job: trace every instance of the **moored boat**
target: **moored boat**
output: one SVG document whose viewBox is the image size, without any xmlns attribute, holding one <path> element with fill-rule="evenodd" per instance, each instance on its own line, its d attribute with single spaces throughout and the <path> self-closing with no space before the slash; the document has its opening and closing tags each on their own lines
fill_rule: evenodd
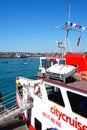
<svg viewBox="0 0 87 130">
<path fill-rule="evenodd" d="M 87 119 L 87 81 L 83 79 L 83 71 L 86 75 L 87 69 L 87 56 L 83 54 L 78 54 L 70 52 L 66 53 L 64 53 L 65 48 L 65 44 L 64 47 L 59 41 L 58 43 L 58 47 L 62 49 L 62 53 L 63 52 L 61 56 L 54 56 L 40 57 L 40 60 L 39 71 L 36 76 L 37 80 L 32 80 L 28 78 L 20 77 L 19 76 L 19 81 L 23 87 L 22 96 L 21 100 L 24 102 L 26 101 L 34 103 L 32 107 L 24 111 L 20 114 L 21 118 L 25 121 L 27 125 L 30 130 L 65 130 L 63 129 L 70 130 L 86 130 L 87 128 L 87 123 L 86 125 Z M 64 24 L 63 29 L 66 30 L 66 40 L 64 41 L 68 41 L 68 34 L 71 29 L 72 24 L 70 22 L 66 22 L 68 23 Z M 20 93 L 19 95 L 17 91 L 16 99 L 18 104 L 20 104 Z M 76 28 L 77 30 L 77 26 L 76 24 Z"/>
<path fill-rule="evenodd" d="M 16 80 L 16 100 L 17 106 L 13 112 L 14 107 L 11 112 L 9 110 L 9 115 L 5 115 L 7 112 L 4 114 L 4 118 L 0 117 L 0 121 L 4 122 L 6 119 L 8 120 L 10 114 L 12 119 L 13 115 L 19 114 L 20 118 L 27 124 L 27 128 L 30 130 L 82 130 L 86 130 L 87 128 L 87 81 L 83 79 L 83 73 L 84 73 L 86 77 L 87 67 L 87 56 L 82 54 L 78 54 L 70 52 L 68 53 L 64 53 L 65 48 L 65 44 L 64 47 L 59 41 L 58 46 L 62 51 L 63 52 L 61 56 L 54 56 L 40 57 L 40 63 L 38 72 L 36 76 L 37 79 L 35 80 L 19 76 Z M 69 27 L 73 25 L 69 22 L 68 21 L 65 25 L 64 23 L 63 29 L 66 30 L 66 40 L 64 41 L 67 41 L 69 31 L 72 29 Z"/>
</svg>

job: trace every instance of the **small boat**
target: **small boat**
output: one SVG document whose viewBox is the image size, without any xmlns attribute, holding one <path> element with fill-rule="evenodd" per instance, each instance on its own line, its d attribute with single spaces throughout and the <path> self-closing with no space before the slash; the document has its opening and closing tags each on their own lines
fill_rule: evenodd
<svg viewBox="0 0 87 130">
<path fill-rule="evenodd" d="M 1 63 L 7 64 L 8 62 L 9 61 L 4 61 Z"/>
</svg>

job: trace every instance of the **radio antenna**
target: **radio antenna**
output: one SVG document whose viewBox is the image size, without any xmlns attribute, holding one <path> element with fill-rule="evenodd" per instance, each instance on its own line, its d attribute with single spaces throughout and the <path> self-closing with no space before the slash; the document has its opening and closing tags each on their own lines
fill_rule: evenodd
<svg viewBox="0 0 87 130">
<path fill-rule="evenodd" d="M 70 0 L 68 0 L 68 21 L 70 24 Z"/>
</svg>

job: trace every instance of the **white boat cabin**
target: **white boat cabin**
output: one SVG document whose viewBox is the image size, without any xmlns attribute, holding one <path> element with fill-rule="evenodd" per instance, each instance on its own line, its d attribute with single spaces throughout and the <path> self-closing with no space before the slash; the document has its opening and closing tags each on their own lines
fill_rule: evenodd
<svg viewBox="0 0 87 130">
<path fill-rule="evenodd" d="M 31 130 L 72 130 L 87 130 L 87 81 L 84 82 L 84 89 L 80 88 L 81 84 L 82 81 L 80 81 L 74 82 L 79 85 L 75 86 L 74 85 L 73 81 L 72 84 L 68 83 L 69 84 L 65 84 L 61 82 L 57 81 L 53 79 L 42 78 L 39 80 L 32 80 L 27 78 L 19 77 L 19 80 L 20 82 L 23 87 L 23 94 L 21 100 L 32 100 L 33 104 L 33 107 L 30 109 L 24 111 L 23 114 L 25 117 L 29 122 L 28 128 Z M 35 86 L 39 85 L 39 92 L 37 93 L 35 93 Z M 17 100 L 19 100 L 18 97 L 19 97 L 18 95 Z"/>
<path fill-rule="evenodd" d="M 39 68 L 40 72 L 39 70 L 38 75 L 42 76 L 43 77 L 51 78 L 61 80 L 65 83 L 67 78 L 74 74 L 77 70 L 77 67 L 76 67 L 72 65 L 66 65 L 66 59 L 62 57 L 63 58 L 59 57 L 58 58 L 56 57 L 40 57 L 40 63 Z"/>
</svg>

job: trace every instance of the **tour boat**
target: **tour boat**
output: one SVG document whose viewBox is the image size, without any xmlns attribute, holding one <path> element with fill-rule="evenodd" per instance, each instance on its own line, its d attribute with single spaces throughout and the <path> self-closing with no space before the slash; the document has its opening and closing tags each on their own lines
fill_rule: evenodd
<svg viewBox="0 0 87 130">
<path fill-rule="evenodd" d="M 21 100 L 20 97 L 20 96 L 17 92 L 17 102 L 20 107 L 20 100 L 24 102 L 27 100 L 27 102 L 33 103 L 32 107 L 24 111 L 20 114 L 21 118 L 26 122 L 29 129 L 32 130 L 65 130 L 63 129 L 72 130 L 86 130 L 87 128 L 86 121 L 87 123 L 87 81 L 82 79 L 82 75 L 81 72 L 84 73 L 82 72 L 86 73 L 85 68 L 83 68 L 83 71 L 78 72 L 78 68 L 77 66 L 69 65 L 65 64 L 66 57 L 62 58 L 62 59 L 58 57 L 53 58 L 51 57 L 41 57 L 40 60 L 40 71 L 36 74 L 37 79 L 35 80 L 30 79 L 22 77 L 18 77 L 20 82 L 23 87 L 23 93 Z M 37 92 L 35 92 L 35 88 L 38 84 L 39 90 L 37 87 Z M 80 65 L 79 68 L 80 70 Z"/>
<path fill-rule="evenodd" d="M 1 102 L 0 107 L 0 125 L 2 125 L 6 122 L 13 120 L 18 114 L 20 118 L 20 119 L 24 121 L 26 123 L 27 129 L 32 130 L 87 130 L 87 55 L 80 53 L 66 52 L 66 43 L 70 41 L 68 35 L 70 30 L 74 30 L 80 32 L 80 36 L 79 36 L 77 45 L 79 45 L 80 40 L 82 32 L 83 31 L 85 30 L 85 27 L 79 24 L 71 23 L 70 20 L 70 6 L 68 9 L 69 16 L 68 14 L 68 22 L 67 22 L 61 27 L 55 27 L 57 30 L 57 28 L 61 28 L 65 30 L 66 32 L 64 45 L 62 42 L 57 42 L 57 46 L 61 49 L 61 55 L 54 55 L 50 56 L 40 57 L 40 63 L 37 74 L 35 75 L 36 79 L 31 79 L 23 77 L 20 76 L 16 78 L 16 105 L 11 107 L 8 109 L 3 106 L 3 102 Z M 11 98 L 10 103 L 13 98 L 14 97 L 10 94 L 9 94 Z"/>
<path fill-rule="evenodd" d="M 36 75 L 36 80 L 31 79 L 23 77 L 18 77 L 20 82 L 22 86 L 22 96 L 17 90 L 16 97 L 16 102 L 18 106 L 22 105 L 26 102 L 27 109 L 23 110 L 20 113 L 20 118 L 25 121 L 29 130 L 87 130 L 87 56 L 83 54 L 81 54 L 70 52 L 66 52 L 61 54 L 63 55 L 55 56 L 54 55 L 50 56 L 40 57 L 40 63 L 38 72 Z M 61 27 L 66 31 L 66 40 L 64 41 L 68 41 L 68 32 L 72 29 L 77 30 L 77 31 L 82 28 L 82 31 L 86 28 L 78 24 L 75 24 L 68 22 Z M 65 48 L 61 43 L 62 42 L 58 42 L 58 47 L 62 48 L 62 52 L 64 52 Z M 28 109 L 27 103 L 32 104 Z"/>
</svg>

